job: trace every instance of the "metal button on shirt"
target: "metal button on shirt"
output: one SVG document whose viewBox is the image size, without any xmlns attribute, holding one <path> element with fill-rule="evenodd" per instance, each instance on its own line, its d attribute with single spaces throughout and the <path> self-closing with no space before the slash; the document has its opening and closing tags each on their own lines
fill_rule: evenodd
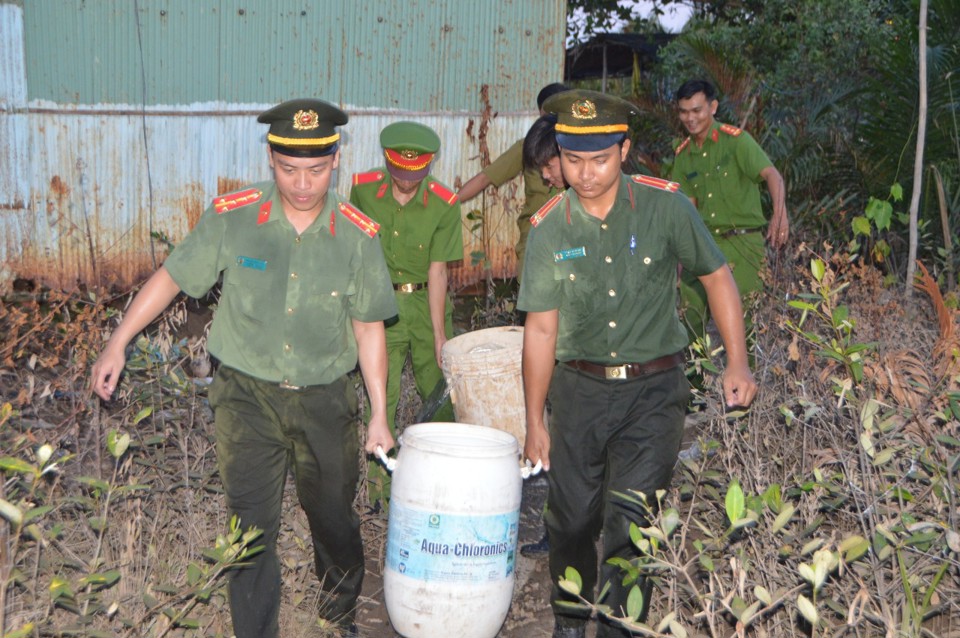
<svg viewBox="0 0 960 638">
<path fill-rule="evenodd" d="M 684 349 L 687 342 L 686 333 L 676 314 L 676 275 L 678 262 L 688 271 L 706 275 L 726 263 L 686 195 L 637 183 L 623 175 L 614 205 L 602 221 L 586 213 L 575 192 L 569 189 L 554 211 L 544 216 L 530 234 L 517 308 L 529 312 L 559 311 L 556 356 L 559 361 L 582 360 L 605 364 L 617 361 L 646 361 Z M 584 247 L 579 258 L 556 260 L 556 255 Z"/>
<path fill-rule="evenodd" d="M 264 196 L 259 202 L 218 214 L 212 208 L 205 212 L 194 229 L 179 243 L 164 264 L 181 290 L 194 297 L 202 296 L 222 277 L 222 292 L 208 338 L 208 348 L 224 365 L 264 381 L 279 383 L 286 378 L 291 385 L 304 386 L 330 383 L 356 367 L 357 355 L 356 341 L 350 337 L 350 320 L 380 321 L 396 314 L 396 302 L 378 242 L 344 216 L 333 217 L 341 200 L 334 192 L 328 192 L 325 204 L 316 220 L 299 235 L 284 215 L 272 215 L 269 220 L 257 223 L 262 202 L 270 202 L 274 211 L 283 209 L 273 181 L 258 186 Z M 336 222 L 336 233 L 330 232 L 331 220 Z"/>
<path fill-rule="evenodd" d="M 680 184 L 681 190 L 688 195 L 697 199 L 697 206 L 702 217 L 711 228 L 756 228 L 765 224 L 758 184 L 763 183 L 759 173 L 765 168 L 772 165 L 767 155 L 746 130 L 735 136 L 721 131 L 721 123 L 715 122 L 708 133 L 701 149 L 696 149 L 696 143 L 692 140 L 675 157 L 671 178 Z"/>
<path fill-rule="evenodd" d="M 351 190 L 350 201 L 380 225 L 380 240 L 387 266 L 394 275 L 394 281 L 427 281 L 430 263 L 455 261 L 463 258 L 462 227 L 459 202 L 451 204 L 434 194 L 428 187 L 437 180 L 428 175 L 421 183 L 409 201 L 401 206 L 394 197 L 392 187 L 393 182 L 386 169 L 374 169 L 382 174 L 382 180 L 354 185 Z"/>
</svg>

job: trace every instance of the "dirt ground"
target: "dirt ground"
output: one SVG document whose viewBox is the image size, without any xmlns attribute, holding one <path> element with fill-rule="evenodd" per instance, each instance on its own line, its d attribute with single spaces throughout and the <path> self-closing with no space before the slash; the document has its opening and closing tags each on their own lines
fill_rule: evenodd
<svg viewBox="0 0 960 638">
<path fill-rule="evenodd" d="M 549 604 L 551 587 L 546 554 L 533 557 L 523 556 L 518 550 L 512 603 L 502 627 L 495 638 L 548 638 L 552 634 L 554 623 L 552 611 Z M 383 569 L 388 520 L 381 515 L 368 515 L 363 520 L 363 533 L 367 556 L 367 565 L 364 585 L 357 616 L 357 623 L 363 638 L 397 638 L 402 635 L 395 632 L 390 622 L 383 596 Z M 541 514 L 547 495 L 547 480 L 542 474 L 525 480 L 522 490 L 518 547 L 541 540 L 544 531 Z M 704 422 L 704 414 L 695 413 L 688 416 L 686 423 L 683 450 L 690 451 Z M 595 637 L 595 623 L 588 623 L 587 638 Z"/>
<path fill-rule="evenodd" d="M 545 638 L 550 636 L 553 628 L 553 617 L 549 605 L 550 580 L 545 555 L 533 559 L 517 553 L 513 602 L 497 638 Z M 383 581 L 382 576 L 383 554 L 386 536 L 386 518 L 368 517 L 364 522 L 363 532 L 367 549 L 367 569 L 357 617 L 358 628 L 364 638 L 394 638 L 400 635 L 393 630 L 383 600 Z M 547 485 L 544 477 L 532 477 L 524 482 L 520 514 L 519 545 L 539 541 L 543 532 L 541 510 L 546 497 Z"/>
<path fill-rule="evenodd" d="M 317 624 L 317 577 L 314 571 L 307 523 L 298 503 L 293 481 L 287 481 L 281 535 L 278 540 L 283 558 L 285 592 L 281 612 L 281 634 L 290 638 L 332 638 L 331 630 Z M 529 558 L 518 551 L 516 555 L 515 574 L 511 606 L 496 638 L 546 638 L 551 635 L 554 623 L 550 605 L 551 585 L 546 554 Z M 388 522 L 385 514 L 368 511 L 365 489 L 361 488 L 358 500 L 366 558 L 366 571 L 363 590 L 357 610 L 357 623 L 363 638 L 400 638 L 392 627 L 384 601 L 383 574 Z M 525 479 L 522 490 L 518 546 L 538 541 L 543 535 L 542 510 L 547 494 L 547 479 L 542 475 Z M 398 423 L 416 423 L 422 407 L 407 365 L 402 383 L 403 392 L 398 412 Z M 188 307 L 178 337 L 187 339 L 202 334 L 209 320 L 209 309 Z M 69 421 L 61 412 L 60 402 L 48 400 L 42 403 L 44 412 L 35 414 L 38 428 L 54 428 L 50 424 Z M 222 499 L 202 499 L 209 511 L 193 519 L 194 524 L 221 524 L 225 515 Z M 206 432 L 212 441 L 212 413 L 202 396 L 195 408 L 195 427 Z M 122 421 L 125 405 L 101 405 L 103 419 L 111 423 Z M 229 635 L 225 609 L 212 609 L 211 616 L 216 619 L 210 627 Z M 16 395 L 16 383 L 3 390 L 3 397 Z M 206 377 L 209 372 L 209 361 L 205 370 L 194 376 Z M 591 638 L 595 630 L 591 624 L 586 634 Z M 206 529 L 200 536 L 207 537 L 213 532 Z M 468 324 L 468 319 L 461 319 L 461 324 Z"/>
</svg>

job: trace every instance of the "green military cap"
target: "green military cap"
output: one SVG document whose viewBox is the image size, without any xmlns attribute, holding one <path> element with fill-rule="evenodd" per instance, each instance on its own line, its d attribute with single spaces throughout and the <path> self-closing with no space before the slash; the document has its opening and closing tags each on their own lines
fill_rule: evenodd
<svg viewBox="0 0 960 638">
<path fill-rule="evenodd" d="M 317 157 L 332 154 L 338 149 L 340 136 L 334 126 L 347 124 L 348 118 L 347 114 L 335 106 L 322 100 L 309 98 L 301 98 L 284 102 L 260 114 L 257 119 L 260 123 L 270 124 L 267 140 L 272 149 L 283 154 L 302 157 Z"/>
<path fill-rule="evenodd" d="M 557 142 L 560 146 L 569 150 L 590 152 L 604 149 L 621 142 L 628 134 L 630 117 L 638 113 L 637 108 L 632 104 L 620 98 L 589 90 L 570 90 L 553 95 L 543 104 L 544 112 L 556 114 L 557 122 L 555 127 Z"/>
<path fill-rule="evenodd" d="M 380 142 L 384 150 L 387 169 L 395 179 L 413 181 L 423 179 L 429 172 L 431 163 L 440 146 L 440 138 L 434 130 L 422 124 L 408 121 L 401 121 L 390 124 L 381 131 Z"/>
</svg>

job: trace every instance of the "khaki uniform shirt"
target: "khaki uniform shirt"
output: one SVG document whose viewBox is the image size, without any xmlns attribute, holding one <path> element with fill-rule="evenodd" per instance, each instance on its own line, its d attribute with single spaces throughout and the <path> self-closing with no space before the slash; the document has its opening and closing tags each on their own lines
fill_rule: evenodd
<svg viewBox="0 0 960 638">
<path fill-rule="evenodd" d="M 572 188 L 534 216 L 535 226 L 530 234 L 524 272 L 517 305 L 520 310 L 538 312 L 560 309 L 556 356 L 559 362 L 582 359 L 605 365 L 645 362 L 683 350 L 688 344 L 687 334 L 677 314 L 677 264 L 697 275 L 711 274 L 726 262 L 689 200 L 676 190 L 675 184 L 642 176 L 621 176 L 615 203 L 604 221 L 587 214 Z"/>
<path fill-rule="evenodd" d="M 392 178 L 384 167 L 356 176 L 349 201 L 380 224 L 380 238 L 392 283 L 427 283 L 428 271 L 431 262 L 449 262 L 463 259 L 461 207 L 453 192 L 429 175 L 423 179 L 415 195 L 402 207 L 394 198 L 392 192 Z"/>
<path fill-rule="evenodd" d="M 397 315 L 395 300 L 378 239 L 363 231 L 339 206 L 342 200 L 330 190 L 322 212 L 300 236 L 286 218 L 274 181 L 255 184 L 250 189 L 217 199 L 163 264 L 181 289 L 192 297 L 202 296 L 223 276 L 222 292 L 208 340 L 209 351 L 225 365 L 262 380 L 301 386 L 330 383 L 357 366 L 358 352 L 350 319 L 373 323 Z"/>
<path fill-rule="evenodd" d="M 685 194 L 696 199 L 698 210 L 706 225 L 716 234 L 739 228 L 758 228 L 765 224 L 758 185 L 763 179 L 759 172 L 772 164 L 765 152 L 749 133 L 733 126 L 714 122 L 701 148 L 690 137 L 678 147 L 671 178 L 678 183 Z"/>
<path fill-rule="evenodd" d="M 552 197 L 560 191 L 545 183 L 539 170 L 527 170 L 523 168 L 522 149 L 524 140 L 522 137 L 482 171 L 489 178 L 494 186 L 498 187 L 522 173 L 524 181 L 524 192 L 525 200 L 517 222 L 521 232 L 521 239 L 527 236 L 530 226 L 529 218 L 538 210 Z M 519 264 L 518 269 L 523 265 Z"/>
</svg>

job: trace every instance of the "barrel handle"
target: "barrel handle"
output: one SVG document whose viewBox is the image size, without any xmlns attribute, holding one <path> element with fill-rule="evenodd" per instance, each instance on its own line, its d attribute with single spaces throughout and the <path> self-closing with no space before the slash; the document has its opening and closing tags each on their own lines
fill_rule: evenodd
<svg viewBox="0 0 960 638">
<path fill-rule="evenodd" d="M 539 458 L 535 466 L 532 465 L 530 460 L 526 458 L 524 467 L 520 469 L 522 479 L 526 479 L 532 476 L 539 474 L 542 468 L 542 463 Z"/>
<path fill-rule="evenodd" d="M 525 465 L 520 470 L 521 478 L 526 479 L 530 477 L 539 474 L 542 469 L 542 462 L 539 460 L 534 466 L 529 459 L 525 459 Z M 397 466 L 397 459 L 388 457 L 381 446 L 377 446 L 375 453 L 388 471 L 393 472 Z"/>
<path fill-rule="evenodd" d="M 396 469 L 397 463 L 397 459 L 388 457 L 381 446 L 378 445 L 375 452 L 377 457 L 378 457 L 385 467 L 387 471 L 392 473 Z"/>
</svg>

